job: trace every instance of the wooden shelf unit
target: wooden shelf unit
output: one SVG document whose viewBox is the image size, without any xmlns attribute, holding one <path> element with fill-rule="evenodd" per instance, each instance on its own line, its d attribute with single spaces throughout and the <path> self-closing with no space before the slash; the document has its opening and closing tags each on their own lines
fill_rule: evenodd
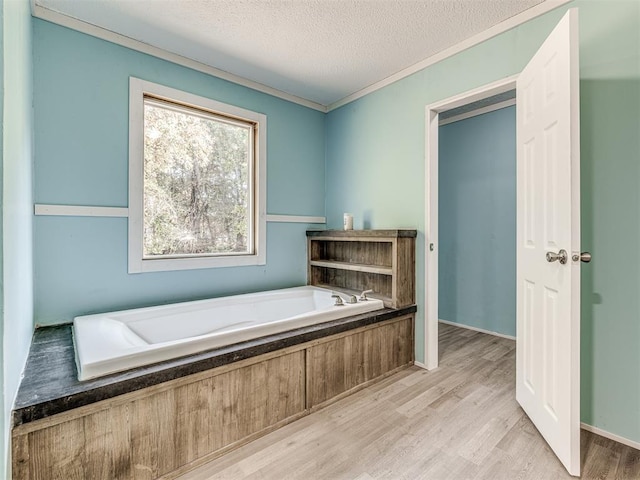
<svg viewBox="0 0 640 480">
<path fill-rule="evenodd" d="M 308 273 L 308 284 L 336 290 L 351 294 L 358 294 L 364 290 L 374 290 L 370 297 L 382 299 L 386 307 L 399 308 L 415 304 L 415 246 L 416 230 L 398 229 L 396 230 L 341 230 L 307 231 Z"/>
</svg>

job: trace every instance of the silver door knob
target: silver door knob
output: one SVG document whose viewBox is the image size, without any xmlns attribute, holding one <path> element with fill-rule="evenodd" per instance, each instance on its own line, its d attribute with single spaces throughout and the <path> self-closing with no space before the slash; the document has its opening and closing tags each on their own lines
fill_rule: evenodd
<svg viewBox="0 0 640 480">
<path fill-rule="evenodd" d="M 546 255 L 546 260 L 551 263 L 557 260 L 560 264 L 564 264 L 563 265 L 567 263 L 568 255 L 566 251 L 567 250 L 562 249 L 557 253 L 551 252 L 547 252 Z"/>
<path fill-rule="evenodd" d="M 572 255 L 572 259 L 575 263 L 576 262 L 580 261 L 584 263 L 590 263 L 592 259 L 592 256 L 590 252 L 582 252 L 579 254 L 575 253 Z"/>
</svg>

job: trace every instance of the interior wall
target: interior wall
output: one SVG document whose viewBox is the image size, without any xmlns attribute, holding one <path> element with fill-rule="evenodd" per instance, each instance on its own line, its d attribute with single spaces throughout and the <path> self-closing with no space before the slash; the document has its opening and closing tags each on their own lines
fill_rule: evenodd
<svg viewBox="0 0 640 480">
<path fill-rule="evenodd" d="M 33 204 L 32 181 L 32 141 L 33 123 L 32 100 L 32 35 L 30 5 L 27 0 L 4 0 L 3 5 L 3 88 L 2 199 L 2 279 L 3 380 L 4 398 L 2 438 L 4 442 L 2 460 L 5 466 L 0 471 L 4 473 L 10 469 L 7 452 L 9 445 L 10 415 L 29 348 L 33 330 L 33 303 L 32 220 Z"/>
<path fill-rule="evenodd" d="M 325 157 L 323 113 L 259 92 L 38 19 L 34 19 L 35 203 L 126 207 L 128 203 L 128 90 L 129 75 L 266 114 L 267 119 L 267 214 L 324 216 Z M 298 223 L 267 223 L 267 265 L 135 274 L 127 274 L 127 218 L 108 218 L 35 216 L 35 320 L 39 325 L 68 322 L 78 315 L 306 284 L 306 229 L 320 226 Z"/>
<path fill-rule="evenodd" d="M 439 254 L 439 319 L 511 336 L 516 335 L 516 156 L 515 105 L 444 125 L 439 128 L 439 213 Z"/>
<path fill-rule="evenodd" d="M 629 366 L 640 365 L 640 266 L 636 255 L 628 256 L 624 252 L 635 252 L 640 241 L 640 40 L 640 1 L 577 0 L 451 57 L 329 113 L 327 120 L 327 183 L 326 206 L 328 227 L 340 228 L 343 211 L 353 212 L 356 228 L 415 227 L 419 230 L 417 245 L 417 280 L 416 359 L 424 361 L 425 159 L 425 106 L 463 92 L 518 73 L 524 66 L 569 7 L 578 7 L 580 14 L 581 159 L 582 181 L 582 248 L 593 253 L 594 261 L 582 269 L 581 421 L 636 442 L 640 442 L 640 375 L 629 375 Z"/>
</svg>

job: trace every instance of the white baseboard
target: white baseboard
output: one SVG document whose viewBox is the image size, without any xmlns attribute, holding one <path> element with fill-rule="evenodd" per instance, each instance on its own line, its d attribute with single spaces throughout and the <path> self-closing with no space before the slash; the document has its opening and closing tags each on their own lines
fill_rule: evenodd
<svg viewBox="0 0 640 480">
<path fill-rule="evenodd" d="M 640 442 L 634 441 L 620 436 L 585 423 L 581 423 L 581 429 L 585 430 L 617 442 L 636 449 L 640 451 Z M 509 339 L 515 340 L 515 337 L 510 336 L 488 331 L 481 329 L 443 320 L 438 321 L 442 323 L 485 333 Z M 416 366 L 427 369 L 425 365 L 418 361 L 414 362 Z"/>
<path fill-rule="evenodd" d="M 601 429 L 585 423 L 581 423 L 581 429 L 585 430 L 633 448 L 640 450 L 640 442 L 634 441 Z M 516 339 L 513 337 L 488 331 L 481 329 L 443 320 L 439 320 L 440 323 L 456 326 L 497 336 L 514 340 Z M 420 368 L 427 369 L 426 364 L 415 360 L 414 364 Z"/>
<path fill-rule="evenodd" d="M 601 429 L 581 422 L 581 427 L 582 429 L 596 434 L 609 439 L 628 446 L 636 449 L 640 450 L 640 443 L 620 436 Z"/>
<path fill-rule="evenodd" d="M 466 325 L 439 319 L 440 324 L 441 323 L 467 329 L 479 332 L 512 340 L 516 340 L 516 337 L 514 336 L 507 335 L 496 332 L 490 331 L 483 329 Z"/>
<path fill-rule="evenodd" d="M 418 367 L 423 369 L 428 370 L 426 364 L 423 363 L 418 361 L 414 361 L 414 365 Z"/>
</svg>

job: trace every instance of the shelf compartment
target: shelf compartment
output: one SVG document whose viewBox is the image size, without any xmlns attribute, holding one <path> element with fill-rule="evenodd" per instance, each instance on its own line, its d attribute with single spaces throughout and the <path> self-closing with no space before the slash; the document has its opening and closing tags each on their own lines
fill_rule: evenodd
<svg viewBox="0 0 640 480">
<path fill-rule="evenodd" d="M 327 261 L 338 262 L 346 264 L 355 264 L 373 267 L 381 267 L 391 270 L 393 262 L 393 242 L 388 239 L 377 239 L 380 241 L 372 242 L 367 240 L 358 242 L 350 241 L 346 241 L 342 238 L 338 240 L 322 240 L 314 238 L 311 243 L 310 261 Z"/>
<path fill-rule="evenodd" d="M 393 291 L 392 276 L 380 274 L 364 272 L 355 270 L 345 270 L 315 266 L 311 266 L 311 274 L 312 280 L 311 284 L 316 285 L 323 285 L 328 288 L 349 289 L 359 294 L 365 290 L 373 290 L 374 293 L 372 297 L 387 300 L 391 299 L 393 295 Z M 388 301 L 384 303 L 387 306 L 393 304 Z"/>
</svg>

